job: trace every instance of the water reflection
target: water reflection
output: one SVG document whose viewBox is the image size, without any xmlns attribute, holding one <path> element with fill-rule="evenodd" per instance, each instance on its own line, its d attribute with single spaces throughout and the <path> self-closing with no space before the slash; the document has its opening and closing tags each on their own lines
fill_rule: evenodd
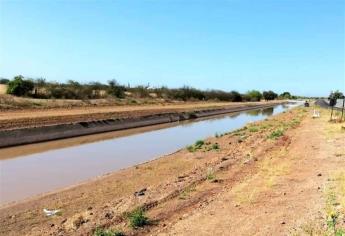
<svg viewBox="0 0 345 236">
<path fill-rule="evenodd" d="M 57 149 L 10 159 L 0 160 L 1 173 L 0 184 L 0 199 L 1 203 L 22 199 L 26 197 L 60 188 L 86 180 L 93 177 L 145 162 L 175 151 L 188 145 L 195 142 L 195 140 L 212 136 L 216 133 L 222 133 L 234 130 L 243 126 L 247 123 L 264 119 L 271 115 L 277 114 L 291 107 L 291 105 L 285 106 L 280 105 L 273 108 L 242 112 L 234 114 L 228 114 L 202 120 L 198 120 L 193 122 L 182 122 L 173 127 L 169 127 L 121 137 L 65 148 Z"/>
<path fill-rule="evenodd" d="M 262 114 L 267 116 L 271 116 L 272 115 L 274 111 L 273 107 L 269 108 L 262 109 Z M 284 107 L 284 106 L 282 107 L 286 109 L 289 107 Z"/>
</svg>

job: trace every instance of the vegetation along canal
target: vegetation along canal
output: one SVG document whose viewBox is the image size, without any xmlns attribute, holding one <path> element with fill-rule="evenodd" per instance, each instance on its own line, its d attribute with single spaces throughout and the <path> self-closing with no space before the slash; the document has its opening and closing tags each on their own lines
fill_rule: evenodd
<svg viewBox="0 0 345 236">
<path fill-rule="evenodd" d="M 1 170 L 0 187 L 0 204 L 21 200 L 35 195 L 44 193 L 85 181 L 91 178 L 151 160 L 173 152 L 195 142 L 196 140 L 205 138 L 213 135 L 231 131 L 239 128 L 250 122 L 261 120 L 269 116 L 280 113 L 298 104 L 286 104 L 268 108 L 228 114 L 198 120 L 182 122 L 164 126 L 143 130 L 142 133 L 132 133 L 128 130 L 126 135 L 121 135 L 110 139 L 94 141 L 86 144 L 82 141 L 77 145 L 75 144 L 69 147 L 63 147 L 42 150 L 29 153 L 19 151 L 15 157 L 6 156 L 6 150 L 0 150 L 0 166 Z M 20 147 L 14 147 L 10 153 L 16 153 L 13 150 L 22 148 Z M 63 141 L 69 143 L 68 139 L 53 142 L 59 142 Z M 49 147 L 49 142 L 43 144 Z"/>
</svg>

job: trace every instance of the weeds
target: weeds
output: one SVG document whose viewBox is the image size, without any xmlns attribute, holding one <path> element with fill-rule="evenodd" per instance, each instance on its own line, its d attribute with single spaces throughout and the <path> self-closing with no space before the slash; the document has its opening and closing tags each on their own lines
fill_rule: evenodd
<svg viewBox="0 0 345 236">
<path fill-rule="evenodd" d="M 130 225 L 133 229 L 138 229 L 136 228 L 142 227 L 149 224 L 149 220 L 148 217 L 145 216 L 145 213 L 143 209 L 142 208 L 138 208 L 128 214 L 128 217 Z"/>
<path fill-rule="evenodd" d="M 208 180 L 214 180 L 216 178 L 214 170 L 211 168 L 210 167 L 207 171 L 206 178 Z"/>
<path fill-rule="evenodd" d="M 211 149 L 214 150 L 219 150 L 220 148 L 219 144 L 218 143 L 214 143 L 213 145 L 212 143 Z"/>
<path fill-rule="evenodd" d="M 96 229 L 93 235 L 96 236 L 125 236 L 125 235 L 122 231 L 105 229 L 101 228 L 96 228 Z"/>
<path fill-rule="evenodd" d="M 325 193 L 326 195 L 326 204 L 327 222 L 328 232 L 333 235 L 338 236 L 344 236 L 345 234 L 345 230 L 338 227 L 340 223 L 338 219 L 340 218 L 340 219 L 344 217 L 343 212 L 339 211 L 339 209 L 343 208 L 345 205 L 345 172 L 341 172 L 336 174 L 334 180 L 335 182 L 327 188 Z"/>
<path fill-rule="evenodd" d="M 179 199 L 184 200 L 191 194 L 189 193 L 196 191 L 194 184 L 193 186 L 188 187 L 182 191 L 180 195 L 179 194 Z"/>
<path fill-rule="evenodd" d="M 248 129 L 250 133 L 251 132 L 257 132 L 260 130 L 256 127 L 255 126 L 251 127 Z"/>
<path fill-rule="evenodd" d="M 204 144 L 205 144 L 203 140 L 199 140 L 197 141 L 196 141 L 194 145 L 187 146 L 187 150 L 190 152 L 194 152 L 202 148 Z"/>
<path fill-rule="evenodd" d="M 276 130 L 272 132 L 271 133 L 268 137 L 270 139 L 276 139 L 284 135 L 284 133 L 283 129 L 280 129 Z"/>
<path fill-rule="evenodd" d="M 200 150 L 204 148 L 204 151 L 219 150 L 220 148 L 219 144 L 217 143 L 215 143 L 211 145 L 211 142 L 205 142 L 201 140 L 197 140 L 194 145 L 187 146 L 187 150 L 190 152 L 194 152 L 198 150 Z"/>
</svg>

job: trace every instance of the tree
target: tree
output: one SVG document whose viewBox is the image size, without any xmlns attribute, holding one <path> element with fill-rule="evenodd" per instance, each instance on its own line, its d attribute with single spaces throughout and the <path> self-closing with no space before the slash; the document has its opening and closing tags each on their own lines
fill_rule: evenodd
<svg viewBox="0 0 345 236">
<path fill-rule="evenodd" d="M 126 90 L 126 88 L 118 83 L 115 79 L 108 81 L 109 88 L 108 89 L 108 93 L 114 96 L 119 98 L 123 98 L 125 97 L 125 93 L 124 93 Z"/>
<path fill-rule="evenodd" d="M 292 97 L 290 93 L 291 92 L 284 92 L 278 96 L 281 98 L 286 99 L 292 99 Z"/>
<path fill-rule="evenodd" d="M 278 96 L 277 94 L 270 90 L 271 91 L 264 91 L 263 94 L 264 99 L 268 101 L 269 100 L 273 100 L 277 98 Z"/>
<path fill-rule="evenodd" d="M 34 83 L 30 80 L 25 80 L 23 76 L 19 75 L 17 76 L 15 76 L 13 80 L 9 81 L 8 84 L 7 92 L 8 94 L 12 94 L 18 96 L 29 95 L 27 94 L 31 93 L 34 87 Z"/>
<path fill-rule="evenodd" d="M 335 104 L 336 106 L 337 100 L 338 99 L 341 97 L 343 97 L 342 93 L 338 91 L 334 91 L 336 92 L 331 92 L 328 98 L 329 102 L 329 106 L 333 107 L 332 108 L 330 121 L 331 120 L 332 120 L 333 111 Z"/>
<path fill-rule="evenodd" d="M 262 95 L 261 92 L 260 92 L 256 90 L 250 90 L 252 91 L 248 91 L 245 95 L 246 99 L 250 101 L 260 101 L 262 99 Z"/>
<path fill-rule="evenodd" d="M 338 90 L 337 90 L 333 92 L 331 92 L 330 97 L 334 98 L 335 99 L 342 99 L 344 97 L 343 93 Z"/>
<path fill-rule="evenodd" d="M 10 80 L 5 78 L 0 78 L 0 84 L 7 84 Z"/>
<path fill-rule="evenodd" d="M 234 102 L 240 102 L 242 101 L 242 97 L 240 93 L 236 91 L 231 91 L 230 93 L 231 101 Z"/>
</svg>

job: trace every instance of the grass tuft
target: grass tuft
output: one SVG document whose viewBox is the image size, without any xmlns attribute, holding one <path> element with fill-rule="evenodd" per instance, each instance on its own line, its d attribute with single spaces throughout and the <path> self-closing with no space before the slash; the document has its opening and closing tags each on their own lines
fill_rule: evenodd
<svg viewBox="0 0 345 236">
<path fill-rule="evenodd" d="M 105 229 L 101 228 L 96 228 L 95 232 L 94 232 L 93 236 L 125 236 L 125 235 L 122 231 Z"/>
<path fill-rule="evenodd" d="M 276 130 L 272 132 L 271 133 L 268 137 L 270 139 L 276 139 L 284 135 L 284 131 L 281 129 L 277 129 L 279 130 Z"/>
<path fill-rule="evenodd" d="M 206 178 L 208 180 L 214 180 L 216 178 L 214 170 L 211 168 L 210 167 L 207 171 Z"/>
</svg>

